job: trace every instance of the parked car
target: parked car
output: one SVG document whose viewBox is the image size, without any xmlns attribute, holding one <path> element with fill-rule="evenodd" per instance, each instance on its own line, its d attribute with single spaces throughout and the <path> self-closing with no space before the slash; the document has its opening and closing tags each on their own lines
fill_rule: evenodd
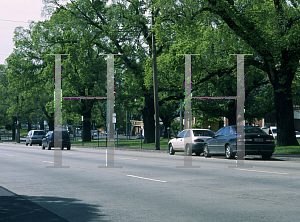
<svg viewBox="0 0 300 222">
<path fill-rule="evenodd" d="M 296 131 L 295 130 L 296 136 L 297 137 L 295 138 L 300 139 L 300 132 Z"/>
<path fill-rule="evenodd" d="M 187 156 L 188 155 L 192 155 L 192 153 L 194 153 L 199 156 L 203 151 L 204 144 L 206 140 L 210 138 L 214 135 L 213 131 L 212 131 L 208 129 L 186 129 L 181 132 L 174 138 L 170 140 L 168 146 L 170 155 L 174 155 L 176 151 L 177 152 L 185 152 Z"/>
<path fill-rule="evenodd" d="M 245 155 L 261 155 L 263 159 L 270 159 L 273 153 L 275 148 L 274 139 L 271 135 L 268 134 L 258 127 L 252 126 L 245 126 L 244 133 L 245 133 L 243 137 L 238 136 L 236 132 L 236 126 L 228 126 L 220 129 L 216 133 L 213 137 L 207 140 L 205 144 L 203 153 L 205 157 L 209 157 L 214 154 L 221 154 L 225 155 L 227 159 L 234 158 L 237 153 L 237 143 L 241 143 L 245 144 Z"/>
<path fill-rule="evenodd" d="M 94 132 L 92 135 L 92 140 L 98 140 L 98 133 Z"/>
<path fill-rule="evenodd" d="M 31 147 L 32 145 L 33 144 L 39 144 L 41 147 L 42 143 L 42 140 L 45 135 L 44 131 L 42 130 L 30 130 L 28 133 L 27 137 L 26 135 L 25 145 L 28 146 L 28 143 Z"/>
<path fill-rule="evenodd" d="M 144 136 L 140 134 L 139 133 L 136 137 L 136 139 L 144 139 Z"/>
<path fill-rule="evenodd" d="M 273 136 L 274 139 L 277 139 L 277 127 L 270 127 L 270 133 L 269 134 Z"/>
<path fill-rule="evenodd" d="M 46 146 L 49 149 L 47 150 L 51 150 L 52 147 L 54 147 L 54 133 L 53 131 L 49 131 L 43 139 L 42 142 L 42 149 L 45 149 Z M 60 148 L 63 149 L 65 147 L 67 147 L 67 150 L 69 150 L 71 149 L 71 145 L 70 138 L 68 131 L 62 131 L 62 143 Z"/>
</svg>

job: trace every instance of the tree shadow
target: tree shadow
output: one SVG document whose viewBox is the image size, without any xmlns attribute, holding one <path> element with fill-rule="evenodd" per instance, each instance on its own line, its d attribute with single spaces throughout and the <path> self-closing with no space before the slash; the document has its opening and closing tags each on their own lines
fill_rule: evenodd
<svg viewBox="0 0 300 222">
<path fill-rule="evenodd" d="M 79 199 L 48 196 L 20 196 L 11 192 L 0 186 L 0 221 L 11 222 L 20 222 L 18 221 L 27 222 L 55 222 L 78 221 L 86 221 L 84 222 L 93 221 L 110 221 L 105 219 L 106 215 L 102 214 L 99 209 L 101 206 L 97 205 L 82 203 Z"/>
</svg>

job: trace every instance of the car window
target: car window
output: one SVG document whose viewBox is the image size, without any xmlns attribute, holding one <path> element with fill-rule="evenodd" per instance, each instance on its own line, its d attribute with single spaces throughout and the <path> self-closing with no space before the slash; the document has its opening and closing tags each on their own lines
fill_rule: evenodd
<svg viewBox="0 0 300 222">
<path fill-rule="evenodd" d="M 187 130 L 187 132 L 184 137 L 187 138 L 185 137 L 190 137 L 191 135 L 190 134 L 190 130 Z"/>
<path fill-rule="evenodd" d="M 222 128 L 218 130 L 215 135 L 217 136 L 221 135 L 221 134 L 224 129 L 225 128 Z"/>
<path fill-rule="evenodd" d="M 34 131 L 34 135 L 45 135 L 43 131 Z"/>
<path fill-rule="evenodd" d="M 255 133 L 264 134 L 268 134 L 266 132 L 257 127 L 253 127 L 249 128 L 245 128 L 245 133 Z"/>
<path fill-rule="evenodd" d="M 236 131 L 235 127 L 229 127 L 229 134 L 227 135 L 235 135 Z"/>
<path fill-rule="evenodd" d="M 179 138 L 183 138 L 186 131 L 185 129 L 184 131 L 180 132 L 182 133 L 179 133 L 177 137 Z"/>
<path fill-rule="evenodd" d="M 65 138 L 69 138 L 69 135 L 67 131 L 62 131 L 62 137 Z"/>
<path fill-rule="evenodd" d="M 277 133 L 277 129 L 275 128 L 271 130 L 273 133 Z"/>
<path fill-rule="evenodd" d="M 300 135 L 300 132 L 296 131 L 296 133 L 295 131 L 296 135 Z"/>
<path fill-rule="evenodd" d="M 211 131 L 209 130 L 193 130 L 193 135 L 197 137 L 198 136 L 207 136 L 211 137 L 215 134 Z"/>
<path fill-rule="evenodd" d="M 221 135 L 225 135 L 223 136 L 227 135 L 230 135 L 230 127 L 225 127 L 223 131 L 222 130 Z"/>
</svg>

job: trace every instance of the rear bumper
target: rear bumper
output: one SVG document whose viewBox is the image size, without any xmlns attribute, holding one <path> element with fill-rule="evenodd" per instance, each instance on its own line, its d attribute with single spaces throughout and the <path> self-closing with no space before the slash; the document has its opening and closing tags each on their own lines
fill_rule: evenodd
<svg viewBox="0 0 300 222">
<path fill-rule="evenodd" d="M 204 149 L 204 143 L 193 143 L 192 146 L 192 151 L 194 152 L 198 152 L 202 153 Z"/>
<path fill-rule="evenodd" d="M 245 155 L 255 155 L 270 154 L 270 155 L 274 153 L 275 148 L 275 144 L 246 144 L 245 147 Z M 237 147 L 235 143 L 233 146 L 233 153 L 237 153 Z"/>
<path fill-rule="evenodd" d="M 62 146 L 65 147 L 71 146 L 71 143 L 69 142 L 62 142 Z M 50 147 L 54 147 L 54 142 L 51 142 L 49 143 Z"/>
<path fill-rule="evenodd" d="M 42 144 L 42 139 L 31 139 L 30 138 L 29 143 L 34 144 Z"/>
</svg>

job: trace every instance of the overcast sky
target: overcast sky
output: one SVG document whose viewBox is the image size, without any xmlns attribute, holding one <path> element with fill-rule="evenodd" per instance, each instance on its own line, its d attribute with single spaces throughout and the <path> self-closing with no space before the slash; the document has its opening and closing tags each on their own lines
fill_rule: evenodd
<svg viewBox="0 0 300 222">
<path fill-rule="evenodd" d="M 28 21 L 37 21 L 46 20 L 41 16 L 43 5 L 42 0 L 0 0 L 0 39 L 1 43 L 0 44 L 0 64 L 4 64 L 5 59 L 12 53 L 14 47 L 12 38 L 14 34 L 14 29 L 19 26 L 22 26 L 27 29 L 29 25 Z"/>
</svg>

